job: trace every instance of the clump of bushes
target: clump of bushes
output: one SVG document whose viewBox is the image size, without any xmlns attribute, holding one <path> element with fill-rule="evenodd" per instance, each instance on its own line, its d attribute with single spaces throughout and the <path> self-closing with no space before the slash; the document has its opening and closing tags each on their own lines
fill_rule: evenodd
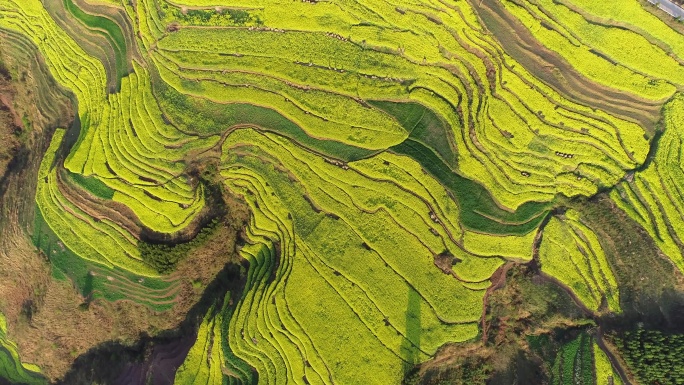
<svg viewBox="0 0 684 385">
<path fill-rule="evenodd" d="M 172 12 L 177 19 L 189 24 L 214 25 L 230 25 L 243 26 L 249 24 L 261 25 L 264 23 L 258 15 L 254 15 L 245 10 L 239 9 L 193 9 L 183 12 L 175 7 Z"/>
<path fill-rule="evenodd" d="M 141 241 L 137 244 L 143 261 L 160 273 L 164 274 L 172 272 L 180 261 L 189 255 L 194 250 L 205 243 L 220 225 L 220 220 L 217 218 L 204 227 L 193 239 L 187 242 L 172 245 L 168 244 L 152 243 Z"/>
<path fill-rule="evenodd" d="M 111 200 L 114 195 L 114 190 L 109 187 L 97 178 L 93 177 L 87 177 L 80 174 L 74 173 L 67 171 L 69 176 L 74 182 L 88 191 L 99 198 Z"/>
</svg>

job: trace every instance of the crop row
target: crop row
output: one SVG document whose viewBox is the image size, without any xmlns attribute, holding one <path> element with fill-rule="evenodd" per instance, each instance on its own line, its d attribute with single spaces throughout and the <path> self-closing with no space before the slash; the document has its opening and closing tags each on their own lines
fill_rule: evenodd
<svg viewBox="0 0 684 385">
<path fill-rule="evenodd" d="M 563 5 L 549 1 L 509 1 L 503 3 L 508 11 L 520 20 L 540 42 L 559 54 L 581 73 L 595 81 L 621 91 L 632 93 L 640 97 L 655 100 L 665 100 L 677 90 L 669 81 L 675 80 L 675 84 L 680 84 L 678 79 L 655 72 L 654 63 L 667 64 L 676 71 L 678 64 L 657 47 L 653 46 L 642 36 L 634 32 L 608 26 L 593 24 Z"/>
<path fill-rule="evenodd" d="M 582 14 L 576 12 L 570 7 L 547 0 L 532 0 L 545 10 L 547 15 L 564 28 L 581 43 L 586 45 L 606 56 L 623 66 L 655 79 L 660 79 L 675 85 L 680 86 L 684 80 L 682 73 L 683 60 L 669 54 L 670 48 L 653 44 L 648 38 L 651 31 L 640 31 L 641 34 L 631 30 L 598 22 L 590 19 L 585 19 Z M 634 1 L 628 1 L 626 5 L 629 9 L 641 5 Z M 655 28 L 656 34 L 658 29 L 664 33 L 670 28 Z"/>
<path fill-rule="evenodd" d="M 112 300 L 129 299 L 160 309 L 166 309 L 172 306 L 175 295 L 174 286 L 150 277 L 153 273 L 141 262 L 137 251 L 136 242 L 129 233 L 110 220 L 97 216 L 93 217 L 65 196 L 60 186 L 58 174 L 61 163 L 53 160 L 64 135 L 64 131 L 59 130 L 56 135 L 41 167 L 39 185 L 36 198 L 41 220 L 47 222 L 43 238 L 50 238 L 47 233 L 54 233 L 59 237 L 43 244 L 38 236 L 36 241 L 53 261 L 56 275 L 70 278 L 80 288 L 91 286 L 95 295 Z M 103 123 L 106 99 L 104 92 L 106 79 L 102 65 L 89 56 L 58 27 L 38 2 L 25 2 L 3 1 L 0 5 L 3 16 L 0 23 L 4 27 L 24 34 L 39 48 L 46 63 L 58 83 L 73 92 L 78 100 L 79 114 L 82 125 L 80 137 L 69 159 L 79 159 L 78 153 L 86 152 L 95 147 L 87 140 L 95 138 L 92 128 Z M 53 168 L 53 162 L 60 165 Z M 85 289 L 83 295 L 90 295 Z"/>
<path fill-rule="evenodd" d="M 99 179 L 115 191 L 112 200 L 126 204 L 131 208 L 143 225 L 160 232 L 175 232 L 187 225 L 204 205 L 202 189 L 190 187 L 188 179 L 180 175 L 184 170 L 180 161 L 190 152 L 201 151 L 216 143 L 218 137 L 196 140 L 179 132 L 165 122 L 152 94 L 149 76 L 141 66 L 134 66 L 136 72 L 122 80 L 121 93 L 104 95 L 106 81 L 102 65 L 90 57 L 76 45 L 74 41 L 56 26 L 39 4 L 31 2 L 14 3 L 8 0 L 6 15 L 2 20 L 6 27 L 16 29 L 32 38 L 41 51 L 57 81 L 73 92 L 78 100 L 81 129 L 79 139 L 67 158 L 66 167 L 74 173 Z M 45 37 L 45 31 L 54 31 L 49 40 Z"/>
<path fill-rule="evenodd" d="M 430 180 L 427 176 L 421 173 L 414 162 L 407 158 L 394 158 L 398 165 L 387 165 L 382 161 L 383 180 L 372 179 L 356 170 L 356 164 L 365 165 L 370 161 L 351 162 L 347 169 L 327 162 L 323 158 L 313 156 L 306 151 L 274 135 L 253 135 L 254 131 L 242 130 L 234 132 L 226 143 L 230 143 L 234 140 L 240 143 L 250 143 L 259 145 L 260 149 L 279 159 L 290 173 L 305 186 L 306 197 L 316 202 L 316 209 L 339 216 L 352 226 L 364 239 L 375 240 L 368 230 L 375 226 L 394 228 L 400 233 L 404 232 L 412 236 L 404 241 L 396 241 L 402 244 L 408 254 L 419 254 L 436 255 L 446 250 L 463 260 L 473 258 L 462 252 L 454 241 L 459 237 L 457 228 L 446 226 L 444 210 L 418 198 L 420 190 L 413 192 L 410 185 L 406 187 L 392 180 L 392 175 L 402 169 L 413 171 L 421 179 Z M 396 260 L 397 269 L 410 269 L 411 262 Z M 380 244 L 387 242 L 387 251 L 392 250 L 391 240 L 377 239 Z M 304 164 L 297 159 L 312 159 Z M 423 188 L 425 197 L 429 197 L 427 189 Z M 421 182 L 413 182 L 416 187 Z M 324 189 L 319 186 L 330 186 Z M 470 274 L 477 274 L 474 270 Z M 286 153 L 282 148 L 288 149 Z"/>
<path fill-rule="evenodd" d="M 120 94 L 109 95 L 109 105 L 103 109 L 104 124 L 94 129 L 95 133 L 87 157 L 71 157 L 66 165 L 72 172 L 95 176 L 115 191 L 113 200 L 125 204 L 132 209 L 143 225 L 160 232 L 172 232 L 184 228 L 204 205 L 202 188 L 193 188 L 182 174 L 184 170 L 182 160 L 187 153 L 210 147 L 219 138 L 193 139 L 174 130 L 162 121 L 160 112 L 151 94 L 151 87 L 144 71 L 139 66 L 135 66 L 135 72 L 123 79 Z"/>
<path fill-rule="evenodd" d="M 398 89 L 391 79 L 413 79 L 406 96 L 420 98 L 422 102 L 439 112 L 453 128 L 461 128 L 465 124 L 443 100 L 463 100 L 464 94 L 477 99 L 473 85 L 481 84 L 480 91 L 486 93 L 485 83 L 489 81 L 481 57 L 486 51 L 494 60 L 503 61 L 499 83 L 503 93 L 513 93 L 502 101 L 494 95 L 495 104 L 486 105 L 488 119 L 502 119 L 507 116 L 514 120 L 490 124 L 477 144 L 488 143 L 498 151 L 489 151 L 474 162 L 460 158 L 458 170 L 462 172 L 471 165 L 480 171 L 468 174 L 478 180 L 497 174 L 496 170 L 479 168 L 478 162 L 489 162 L 502 155 L 495 168 L 514 167 L 516 171 L 487 184 L 500 202 L 499 189 L 514 183 L 518 189 L 529 189 L 525 194 L 518 193 L 514 207 L 527 200 L 547 200 L 558 192 L 592 194 L 597 185 L 612 185 L 623 170 L 634 167 L 645 154 L 644 142 L 638 127 L 599 112 L 564 101 L 560 96 L 514 66 L 499 47 L 475 34 L 458 37 L 459 45 L 448 56 L 458 62 L 450 65 L 460 66 L 458 72 L 442 65 L 444 55 L 440 52 L 423 55 L 425 63 L 432 64 L 426 70 L 403 49 L 399 52 L 384 50 L 370 44 L 361 44 L 347 31 L 322 32 L 337 28 L 335 22 L 322 27 L 314 23 L 296 32 L 280 28 L 268 30 L 225 28 L 185 28 L 163 36 L 156 45 L 150 45 L 162 73 L 168 70 L 166 80 L 183 92 L 199 98 L 205 97 L 210 87 L 217 96 L 227 85 L 231 88 L 279 87 L 273 81 L 284 83 L 298 92 L 297 86 L 313 87 L 309 93 L 324 88 L 325 92 L 350 93 L 337 84 L 344 84 L 352 74 L 364 83 L 390 85 L 395 95 Z M 385 87 L 355 89 L 365 98 L 374 97 L 386 98 Z M 244 75 L 248 72 L 250 83 L 218 80 L 227 76 Z M 568 140 L 579 141 L 584 148 L 568 151 Z M 564 133 L 562 137 L 543 130 L 550 124 Z M 553 166 L 551 171 L 534 170 L 541 161 Z M 284 98 L 270 107 L 280 111 L 290 98 Z M 246 90 L 236 90 L 230 94 L 223 93 L 222 100 L 231 100 L 234 93 L 246 94 Z M 139 20 L 146 20 L 159 16 L 153 11 L 142 14 Z M 319 96 L 317 107 L 335 103 Z M 259 103 L 272 99 L 251 97 L 246 102 Z M 507 131 L 510 126 L 525 127 L 522 133 Z M 445 45 L 453 39 L 454 30 L 447 28 L 445 37 L 451 34 L 452 39 L 443 39 Z M 530 153 L 530 149 L 547 153 L 542 159 Z M 474 52 L 471 43 L 482 45 L 484 52 Z M 525 128 L 534 120 L 541 121 L 541 127 Z M 327 6 L 322 5 L 312 11 L 317 13 Z M 423 82 L 431 92 L 423 92 Z M 459 153 L 464 159 L 469 150 Z M 413 14 L 412 19 L 426 21 Z M 392 17 L 402 18 L 393 10 Z M 510 147 L 512 140 L 521 144 Z M 382 29 L 384 36 L 393 34 Z M 292 47 L 286 51 L 278 47 Z M 310 52 L 324 53 L 317 56 Z"/>
<path fill-rule="evenodd" d="M 562 0 L 562 4 L 580 14 L 589 21 L 595 24 L 611 25 L 628 29 L 643 36 L 654 44 L 664 47 L 664 51 L 673 53 L 680 61 L 684 56 L 684 42 L 681 38 L 681 34 L 662 19 L 650 12 L 648 8 L 637 0 L 624 1 L 620 0 L 611 0 L 596 2 L 589 0 Z"/>
<path fill-rule="evenodd" d="M 396 122 L 389 118 L 374 117 L 373 111 L 366 109 L 351 98 L 337 97 L 333 94 L 321 92 L 300 90 L 284 85 L 282 81 L 272 80 L 263 76 L 250 76 L 244 73 L 227 73 L 221 76 L 215 73 L 194 75 L 191 71 L 184 71 L 183 77 L 175 76 L 171 64 L 159 60 L 156 64 L 165 81 L 187 94 L 221 103 L 246 103 L 258 105 L 267 105 L 278 110 L 281 114 L 299 126 L 310 136 L 329 139 L 373 150 L 380 150 L 398 143 L 406 137 L 406 133 Z M 280 85 L 288 87 L 287 93 L 278 89 Z M 364 123 L 362 117 L 368 117 L 368 121 Z M 316 106 L 316 111 L 311 106 Z"/>
<path fill-rule="evenodd" d="M 25 2 L 2 0 L 0 26 L 24 32 L 38 45 L 59 82 L 76 94 L 82 131 L 64 164 L 72 174 L 102 183 L 113 201 L 129 206 L 143 225 L 161 233 L 182 230 L 204 206 L 202 187 L 185 176 L 184 160 L 212 148 L 224 133 L 221 173 L 229 189 L 244 196 L 253 213 L 247 232 L 250 242 L 241 253 L 251 263 L 245 291 L 233 314 L 205 318 L 197 344 L 178 378 L 217 379 L 231 352 L 257 369 L 259 380 L 267 384 L 294 381 L 308 383 L 397 383 L 404 366 L 428 359 L 444 343 L 475 338 L 485 290 L 493 273 L 506 259 L 529 260 L 538 224 L 556 195 L 588 195 L 617 182 L 624 172 L 642 163 L 649 148 L 639 125 L 570 101 L 520 67 L 490 35 L 481 33 L 480 22 L 466 1 L 426 8 L 407 2 L 392 4 L 366 0 L 350 3 L 292 4 L 292 10 L 306 7 L 307 12 L 282 12 L 282 3 L 265 1 L 258 15 L 268 27 L 200 26 L 204 16 L 174 24 L 183 15 L 153 0 L 124 5 L 147 62 L 134 65 L 117 94 L 105 94 L 105 69 L 53 23 L 36 0 Z M 131 299 L 145 303 L 172 304 L 169 287 L 143 291 L 155 274 L 142 262 L 135 238 L 112 219 L 97 216 L 64 193 L 54 156 L 65 132 L 59 130 L 41 167 L 37 201 L 42 217 L 67 249 L 84 258 L 78 269 L 62 269 L 64 276 L 92 279 L 111 293 L 107 299 Z M 569 211 L 564 219 L 552 218 L 542 242 L 542 269 L 566 284 L 594 311 L 605 299 L 609 310 L 620 311 L 616 284 L 596 236 Z M 120 273 L 122 269 L 149 276 L 136 283 Z M 475 188 L 456 187 L 462 180 L 447 177 L 455 170 Z M 394 109 L 368 101 L 404 102 Z M 62 255 L 53 244 L 47 254 Z M 430 139 L 437 132 L 447 141 Z"/>
<path fill-rule="evenodd" d="M 178 369 L 175 376 L 174 384 L 181 385 L 209 385 L 223 383 L 224 374 L 222 369 L 225 364 L 225 359 L 223 351 L 222 342 L 223 338 L 222 321 L 223 316 L 220 312 L 212 317 L 214 310 L 214 306 L 208 311 L 199 327 L 196 342 L 188 353 L 187 357 L 183 363 Z"/>
<path fill-rule="evenodd" d="M 330 376 L 326 365 L 322 360 L 311 340 L 291 313 L 282 293 L 283 279 L 291 266 L 289 262 L 292 244 L 281 242 L 280 263 L 276 263 L 276 247 L 265 237 L 277 234 L 252 227 L 260 234 L 250 233 L 250 239 L 255 243 L 243 249 L 243 255 L 251 262 L 247 285 L 242 299 L 237 306 L 229 327 L 230 333 L 228 343 L 237 356 L 242 358 L 257 370 L 261 382 L 274 383 L 291 378 L 307 378 L 315 384 Z"/>
<path fill-rule="evenodd" d="M 594 357 L 593 338 L 585 333 L 581 333 L 578 337 L 562 346 L 558 353 L 553 365 L 551 383 L 555 385 L 592 385 L 596 383 L 594 372 Z"/>
<path fill-rule="evenodd" d="M 605 352 L 599 346 L 594 337 L 586 332 L 582 332 L 577 337 L 561 346 L 553 363 L 551 374 L 551 383 L 555 385 L 576 385 L 580 384 L 591 385 L 607 385 L 612 384 L 617 385 L 621 385 L 622 381 L 619 375 L 615 372 L 609 359 Z"/>
<path fill-rule="evenodd" d="M 469 150 L 479 147 L 478 144 L 493 148 L 487 154 L 488 161 L 495 162 L 498 156 L 502 158 L 498 167 L 509 167 L 524 163 L 529 169 L 516 168 L 516 173 L 506 173 L 511 180 L 518 179 L 523 188 L 536 187 L 534 177 L 545 177 L 544 172 L 538 172 L 532 166 L 536 161 L 537 154 L 530 152 L 532 136 L 539 137 L 544 145 L 557 152 L 563 150 L 553 149 L 554 143 L 548 141 L 558 134 L 558 128 L 563 133 L 564 145 L 573 138 L 572 122 L 563 121 L 577 113 L 587 114 L 583 109 L 567 104 L 554 92 L 533 79 L 530 75 L 508 63 L 508 59 L 499 46 L 484 35 L 473 32 L 472 23 L 478 22 L 467 17 L 462 20 L 453 20 L 454 26 L 447 29 L 449 33 L 439 40 L 442 45 L 452 42 L 450 47 L 444 48 L 450 55 L 467 60 L 461 74 L 468 73 L 472 80 L 463 83 L 466 88 L 470 86 L 474 101 L 478 101 L 479 105 L 472 103 L 472 109 L 478 114 L 487 116 L 492 122 L 493 128 L 479 130 L 482 123 L 475 121 L 471 126 L 466 115 L 462 132 L 473 134 L 473 125 L 478 139 Z M 592 136 L 615 131 L 598 126 L 598 132 L 591 132 Z M 486 95 L 486 89 L 497 87 L 491 98 Z M 477 85 L 485 94 L 478 95 L 471 85 Z M 516 142 L 525 144 L 514 149 L 510 146 Z M 509 131 L 511 127 L 525 128 L 525 130 Z M 550 151 L 549 161 L 558 155 Z M 557 168 L 552 174 L 563 175 Z M 515 152 L 520 154 L 520 160 L 515 158 Z M 446 18 L 442 18 L 445 25 L 449 24 Z M 575 128 L 576 132 L 582 131 L 580 126 Z M 469 28 L 463 28 L 464 20 Z M 544 132 L 550 127 L 556 132 L 550 131 Z M 492 141 L 491 146 L 487 146 L 487 141 Z M 446 100 L 457 100 L 453 96 Z M 490 65 L 483 55 L 488 56 Z M 571 159 L 575 159 L 580 154 L 576 154 Z M 446 90 L 442 95 L 449 96 Z M 467 10 L 463 10 L 463 14 L 468 14 Z M 568 109 L 564 117 L 563 110 Z M 508 161 L 509 165 L 504 165 L 504 161 Z M 450 34 L 453 39 L 446 39 Z M 458 47 L 453 42 L 458 42 Z"/>
<path fill-rule="evenodd" d="M 61 4 L 57 3 L 47 4 L 46 9 L 54 15 L 57 20 L 62 22 L 65 30 L 85 49 L 91 54 L 101 60 L 107 72 L 110 89 L 115 90 L 119 89 L 120 81 L 128 72 L 128 60 L 127 43 L 121 28 L 115 21 L 103 16 L 92 14 L 82 9 L 72 0 L 64 0 Z M 65 18 L 66 14 L 72 17 Z"/>
<path fill-rule="evenodd" d="M 596 381 L 596 385 L 622 385 L 622 381 L 620 377 L 613 368 L 611 363 L 607 355 L 599 346 L 595 341 L 593 347 L 594 362 Z"/>
<path fill-rule="evenodd" d="M 39 49 L 50 71 L 59 84 L 74 93 L 79 102 L 79 114 L 82 121 L 87 121 L 89 115 L 93 123 L 97 123 L 99 117 L 95 110 L 100 103 L 104 100 L 106 79 L 104 68 L 97 60 L 89 56 L 61 29 L 57 26 L 38 1 L 25 1 L 3 0 L 0 4 L 3 17 L 0 21 L 0 26 L 26 35 Z M 91 87 L 99 84 L 103 87 Z"/>
<path fill-rule="evenodd" d="M 255 213 L 253 225 L 269 228 L 260 235 L 266 238 L 246 255 L 252 264 L 250 272 L 254 284 L 238 306 L 261 307 L 280 303 L 280 297 L 268 293 L 279 291 L 258 281 L 267 279 L 285 281 L 283 291 L 303 285 L 307 291 L 320 296 L 323 290 L 314 286 L 314 276 L 321 276 L 327 284 L 343 301 L 385 347 L 398 346 L 382 329 L 382 322 L 410 338 L 411 322 L 417 322 L 423 330 L 432 330 L 438 338 L 419 337 L 418 344 L 421 350 L 431 351 L 449 338 L 448 334 L 439 336 L 438 328 L 428 326 L 431 319 L 425 317 L 442 305 L 428 300 L 434 294 L 426 281 L 416 280 L 415 273 L 421 269 L 418 258 L 404 259 L 392 249 L 384 248 L 383 241 L 403 232 L 413 232 L 422 225 L 408 213 L 402 214 L 402 200 L 425 199 L 434 202 L 433 223 L 448 222 L 449 215 L 441 216 L 445 206 L 451 205 L 450 214 L 457 210 L 444 194 L 440 199 L 431 194 L 435 183 L 407 158 L 382 154 L 376 158 L 350 163 L 345 167 L 328 162 L 276 135 L 262 134 L 252 129 L 243 129 L 232 132 L 224 145 L 224 169 L 222 173 L 231 188 L 245 197 Z M 274 360 L 271 352 L 253 353 L 248 347 L 260 349 L 262 338 L 269 339 L 268 324 L 248 332 L 249 320 L 262 319 L 262 315 L 245 315 L 237 310 L 234 330 L 245 330 L 240 337 L 247 345 L 236 343 L 235 353 L 255 366 L 260 374 L 268 372 L 268 379 L 278 374 L 297 379 L 297 364 L 278 359 Z M 401 282 L 392 283 L 392 273 L 403 275 L 412 288 L 421 287 L 417 308 L 422 310 L 417 320 L 406 319 L 397 321 L 392 314 L 394 309 L 385 305 L 400 292 Z M 497 261 L 482 277 L 488 277 L 501 263 L 495 259 L 468 257 L 455 245 L 458 257 L 467 257 L 461 271 L 458 262 L 453 270 L 471 275 L 484 267 L 479 261 Z M 411 236 L 402 235 L 402 249 L 401 254 L 430 256 L 430 237 L 426 234 L 417 237 L 426 251 L 410 246 Z M 315 344 L 318 339 L 316 329 L 331 322 L 326 313 L 326 319 L 315 322 L 299 318 L 301 323 L 311 325 L 303 329 Z M 310 304 L 304 308 L 302 297 L 322 304 L 323 299 L 307 296 L 295 290 L 297 305 L 291 308 L 294 313 L 302 312 L 311 318 Z M 392 184 L 398 184 L 415 194 L 413 198 L 392 191 Z M 279 244 L 278 272 L 273 272 L 274 252 L 271 242 Z M 401 343 L 398 350 L 400 358 L 421 356 L 403 348 Z M 321 352 L 321 357 L 337 357 L 341 352 Z M 435 230 L 445 243 L 449 234 Z M 373 184 L 383 184 L 382 193 L 373 189 Z M 333 296 L 325 299 L 327 304 L 339 302 Z M 393 228 L 392 223 L 407 223 L 406 227 Z M 370 255 L 375 253 L 380 255 L 379 265 Z M 304 276 L 299 271 L 302 265 L 309 266 Z M 276 329 L 287 328 L 287 323 L 276 324 Z M 381 237 L 373 234 L 378 229 L 385 230 Z M 441 290 L 449 284 L 438 282 Z M 285 295 L 285 304 L 294 299 Z M 525 241 L 520 241 L 521 249 L 525 251 Z M 413 290 L 408 289 L 407 298 L 411 298 Z M 391 167 L 392 162 L 399 163 L 399 167 Z M 414 209 L 420 205 L 406 203 Z M 377 222 L 374 217 L 387 218 Z M 386 295 L 379 289 L 390 290 Z M 374 316 L 374 308 L 381 313 Z M 365 193 L 366 188 L 376 193 Z M 432 282 L 440 279 L 433 275 Z M 440 321 L 447 319 L 440 314 Z M 279 272 L 292 270 L 283 275 Z"/>
<path fill-rule="evenodd" d="M 69 108 L 65 92 L 57 86 L 53 78 L 37 59 L 38 54 L 37 49 L 29 37 L 10 30 L 4 29 L 0 32 L 2 35 L 2 46 L 7 55 L 12 57 L 14 63 L 26 63 L 30 67 L 36 68 L 34 72 L 36 89 L 40 91 L 35 93 L 36 97 L 35 106 L 47 120 L 54 119 L 54 121 L 60 121 L 63 117 L 64 112 Z M 36 124 L 35 120 L 32 124 Z"/>
<path fill-rule="evenodd" d="M 647 167 L 634 173 L 631 179 L 624 182 L 611 192 L 611 197 L 615 203 L 648 232 L 658 246 L 674 263 L 680 270 L 684 269 L 684 257 L 682 243 L 684 236 L 684 199 L 682 186 L 684 186 L 684 172 L 681 167 L 682 140 L 684 132 L 684 96 L 678 93 L 664 108 L 664 115 L 663 119 L 664 131 L 660 138 L 654 155 Z"/>
<path fill-rule="evenodd" d="M 156 308 L 170 308 L 178 288 L 175 284 L 155 278 L 157 274 L 149 267 L 141 261 L 136 240 L 127 232 L 112 221 L 92 217 L 72 203 L 62 194 L 57 181 L 57 167 L 52 167 L 56 152 L 65 134 L 65 130 L 57 130 L 40 168 L 36 199 L 39 210 L 34 242 L 45 252 L 53 264 L 56 277 L 68 277 L 80 288 L 90 287 L 97 292 L 95 296 L 101 296 L 110 300 L 129 299 Z M 86 296 L 92 293 L 82 292 Z M 54 238 L 49 235 L 56 234 Z"/>
<path fill-rule="evenodd" d="M 376 365 L 398 368 L 382 372 L 395 373 L 404 362 L 415 363 L 422 361 L 446 341 L 462 341 L 473 337 L 476 332 L 483 292 L 489 285 L 488 278 L 503 263 L 493 249 L 483 258 L 464 251 L 460 242 L 462 231 L 456 221 L 458 207 L 436 180 L 424 173 L 416 162 L 407 157 L 383 153 L 375 157 L 346 164 L 336 164 L 302 148 L 282 136 L 246 128 L 233 131 L 224 142 L 222 175 L 231 189 L 245 198 L 252 209 L 253 217 L 249 230 L 253 244 L 243 249 L 243 254 L 251 263 L 246 291 L 231 321 L 230 345 L 235 354 L 255 367 L 264 383 L 278 383 L 279 379 L 305 376 L 310 383 L 328 383 L 327 372 L 335 382 L 348 383 L 368 374 L 360 372 L 365 354 L 352 359 L 353 354 L 330 346 L 367 346 L 362 351 L 373 352 Z M 434 258 L 441 253 L 451 253 L 457 258 L 453 270 L 460 281 L 436 268 Z M 519 243 L 512 258 L 526 258 L 525 249 L 531 250 L 532 238 L 527 236 L 522 239 L 508 238 Z M 396 305 L 396 298 L 407 298 L 407 309 Z M 313 374 L 296 357 L 316 368 Z M 378 378 L 378 383 L 393 382 L 392 378 Z M 488 240 L 486 234 L 478 234 L 479 240 Z M 312 355 L 322 360 L 314 365 Z"/>
<path fill-rule="evenodd" d="M 605 302 L 608 311 L 620 312 L 619 292 L 616 280 L 597 237 L 589 228 L 582 223 L 577 212 L 570 210 L 564 214 L 564 218 L 553 217 L 544 229 L 542 241 L 539 251 L 539 255 L 542 271 L 558 280 L 569 288 L 586 307 L 593 311 L 599 311 Z"/>
<path fill-rule="evenodd" d="M 452 127 L 459 156 L 458 172 L 484 184 L 504 206 L 515 208 L 530 200 L 549 200 L 559 192 L 568 195 L 593 193 L 598 185 L 614 184 L 621 170 L 632 168 L 642 160 L 647 150 L 639 126 L 570 102 L 513 64 L 496 42 L 471 31 L 476 21 L 461 2 L 452 6 L 462 11 L 425 16 L 407 6 L 403 13 L 387 9 L 383 24 L 350 30 L 332 22 L 323 25 L 301 21 L 294 29 L 295 20 L 278 18 L 269 22 L 270 30 L 189 26 L 172 33 L 165 33 L 156 44 L 150 44 L 155 63 L 163 79 L 184 94 L 226 103 L 236 100 L 270 107 L 302 126 L 311 135 L 377 148 L 388 145 L 388 131 L 371 130 L 352 121 L 357 114 L 335 115 L 334 108 L 342 106 L 351 111 L 359 107 L 353 97 L 354 93 L 365 99 L 415 99 L 432 109 Z M 369 14 L 357 14 L 363 7 L 341 10 L 318 4 L 312 12 L 329 12 L 332 18 L 364 18 Z M 414 35 L 394 33 L 390 25 L 397 30 L 410 30 L 419 37 L 428 29 L 434 37 L 421 37 L 416 40 L 437 38 L 441 44 L 413 44 Z M 138 9 L 139 21 L 159 17 L 148 7 Z M 354 90 L 348 88 L 352 78 L 358 79 Z M 372 4 L 378 13 L 386 5 Z M 372 122 L 390 121 L 378 115 Z M 445 100 L 460 101 L 458 106 L 449 105 Z M 385 40 L 376 41 L 381 33 Z M 400 43 L 400 49 L 389 47 Z M 269 16 L 267 5 L 263 15 Z"/>
</svg>

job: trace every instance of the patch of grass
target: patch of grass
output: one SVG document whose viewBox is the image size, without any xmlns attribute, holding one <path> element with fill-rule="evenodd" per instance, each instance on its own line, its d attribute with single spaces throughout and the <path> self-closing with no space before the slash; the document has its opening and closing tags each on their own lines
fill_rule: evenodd
<svg viewBox="0 0 684 385">
<path fill-rule="evenodd" d="M 463 177 L 453 170 L 432 150 L 423 144 L 408 138 L 405 142 L 391 148 L 393 152 L 409 156 L 417 161 L 454 195 L 460 209 L 460 218 L 463 225 L 473 230 L 489 233 L 519 235 L 528 233 L 539 226 L 552 204 L 539 202 L 527 202 L 513 212 L 502 209 L 494 200 L 491 193 L 483 186 L 475 181 Z"/>
<path fill-rule="evenodd" d="M 101 181 L 95 177 L 86 177 L 80 174 L 73 173 L 69 171 L 68 172 L 69 177 L 77 184 L 94 195 L 100 198 L 105 199 L 112 199 L 114 195 L 115 191 L 109 187 Z"/>
<path fill-rule="evenodd" d="M 418 103 L 402 103 L 383 101 L 370 101 L 369 103 L 387 112 L 396 118 L 400 123 L 410 134 L 410 138 L 425 145 L 433 150 L 449 165 L 454 165 L 456 161 L 456 156 L 453 143 L 452 132 L 439 116 L 428 108 Z"/>
</svg>

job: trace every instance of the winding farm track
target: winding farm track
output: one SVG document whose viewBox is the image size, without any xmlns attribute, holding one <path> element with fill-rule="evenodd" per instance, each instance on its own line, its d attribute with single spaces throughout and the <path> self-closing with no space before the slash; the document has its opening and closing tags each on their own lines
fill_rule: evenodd
<svg viewBox="0 0 684 385">
<path fill-rule="evenodd" d="M 618 359 L 611 349 L 609 349 L 604 340 L 604 334 L 602 329 L 600 325 L 597 331 L 595 340 L 602 351 L 606 354 L 614 369 L 617 370 L 620 377 L 624 385 L 632 385 L 632 383 L 624 368 L 623 368 Z"/>
<path fill-rule="evenodd" d="M 662 10 L 666 12 L 672 16 L 676 18 L 684 18 L 684 9 L 678 5 L 671 1 L 667 0 L 647 0 L 652 4 L 656 5 Z"/>
</svg>

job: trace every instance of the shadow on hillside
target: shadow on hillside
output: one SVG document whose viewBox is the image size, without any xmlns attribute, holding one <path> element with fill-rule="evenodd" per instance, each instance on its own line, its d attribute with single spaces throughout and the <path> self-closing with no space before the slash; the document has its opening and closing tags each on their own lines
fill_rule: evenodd
<svg viewBox="0 0 684 385">
<path fill-rule="evenodd" d="M 405 320 L 405 338 L 400 348 L 401 357 L 404 361 L 403 370 L 403 377 L 406 378 L 420 362 L 420 340 L 422 331 L 421 318 L 421 298 L 418 292 L 414 289 L 410 287 L 407 300 Z"/>
<path fill-rule="evenodd" d="M 85 282 L 81 293 L 84 298 L 84 303 L 80 306 L 84 309 L 89 308 L 91 301 L 92 303 L 93 297 L 94 284 L 93 281 L 93 274 L 89 271 L 85 277 Z"/>
<path fill-rule="evenodd" d="M 182 364 L 196 339 L 198 327 L 204 316 L 214 304 L 216 309 L 221 309 L 221 302 L 226 292 L 230 291 L 235 301 L 240 297 L 246 279 L 241 273 L 240 265 L 231 263 L 226 265 L 213 282 L 209 284 L 200 300 L 188 313 L 185 319 L 177 329 L 165 331 L 153 337 L 143 333 L 132 347 L 116 341 L 109 341 L 93 348 L 76 359 L 70 370 L 57 385 L 89 385 L 93 383 L 117 385 L 144 385 L 150 383 L 157 385 L 172 385 L 177 368 Z"/>
</svg>

